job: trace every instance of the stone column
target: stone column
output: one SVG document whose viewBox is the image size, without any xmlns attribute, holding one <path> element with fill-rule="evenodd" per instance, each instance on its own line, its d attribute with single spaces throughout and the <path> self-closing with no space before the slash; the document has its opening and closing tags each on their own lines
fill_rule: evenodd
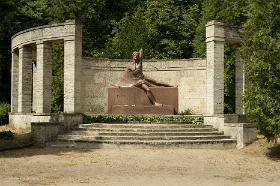
<svg viewBox="0 0 280 186">
<path fill-rule="evenodd" d="M 33 86 L 33 90 L 34 102 L 33 100 L 34 107 L 34 111 L 37 113 L 50 113 L 51 111 L 51 102 L 52 74 L 52 44 L 47 42 L 40 42 L 42 43 L 37 43 L 37 59 L 33 66 L 33 82 L 34 82 Z"/>
<path fill-rule="evenodd" d="M 243 64 L 242 60 L 240 57 L 240 53 L 239 48 L 237 48 L 236 53 L 236 58 L 235 75 L 235 91 L 236 96 L 235 103 L 235 113 L 238 114 L 244 114 L 243 106 L 242 104 L 242 100 L 244 92 L 245 84 L 245 76 L 243 68 L 244 67 Z"/>
<path fill-rule="evenodd" d="M 19 73 L 18 78 L 19 82 L 18 91 L 18 113 L 30 113 L 31 111 L 32 87 L 32 47 L 28 46 L 23 46 L 19 48 Z"/>
<path fill-rule="evenodd" d="M 207 53 L 207 85 L 206 113 L 211 115 L 218 114 L 224 114 L 224 44 L 225 40 L 224 33 L 224 24 L 220 22 L 215 21 L 211 21 L 206 24 L 206 31 Z"/>
<path fill-rule="evenodd" d="M 64 40 L 64 112 L 67 113 L 80 113 L 81 111 L 81 74 L 82 52 L 82 30 L 81 25 L 74 25 L 75 27 L 75 34 L 74 38 L 68 38 Z"/>
<path fill-rule="evenodd" d="M 16 49 L 12 51 L 12 59 L 11 76 L 11 83 L 12 81 L 11 88 L 11 113 L 18 113 L 18 95 L 19 77 L 19 51 L 20 50 Z"/>
</svg>

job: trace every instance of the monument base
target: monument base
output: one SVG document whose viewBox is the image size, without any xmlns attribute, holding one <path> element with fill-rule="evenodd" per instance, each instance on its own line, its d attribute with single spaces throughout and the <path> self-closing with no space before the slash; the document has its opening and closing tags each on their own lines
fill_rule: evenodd
<svg viewBox="0 0 280 186">
<path fill-rule="evenodd" d="M 108 114 L 141 114 L 164 115 L 173 115 L 178 113 L 178 88 L 172 87 L 149 87 L 154 96 L 157 102 L 158 102 L 164 105 L 159 107 L 157 106 L 153 106 L 148 98 L 146 94 L 142 89 L 134 87 L 113 87 L 108 89 Z"/>
<path fill-rule="evenodd" d="M 133 106 L 125 105 L 113 105 L 112 107 L 111 114 L 124 114 L 133 115 L 142 114 L 161 115 L 174 115 L 175 111 L 174 106 L 172 105 L 164 105 L 159 107 L 153 106 L 145 106 L 137 105 Z"/>
</svg>

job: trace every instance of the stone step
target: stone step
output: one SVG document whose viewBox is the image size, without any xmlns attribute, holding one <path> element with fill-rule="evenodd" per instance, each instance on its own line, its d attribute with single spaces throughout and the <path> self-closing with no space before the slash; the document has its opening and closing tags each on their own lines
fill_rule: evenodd
<svg viewBox="0 0 280 186">
<path fill-rule="evenodd" d="M 214 128 L 210 125 L 198 125 L 190 124 L 174 123 L 170 124 L 162 123 L 140 123 L 136 122 L 138 123 L 122 123 L 106 124 L 102 123 L 86 124 L 81 124 L 80 123 L 79 128 L 134 128 L 132 129 L 141 128 L 209 128 L 213 129 Z"/>
<path fill-rule="evenodd" d="M 147 140 L 143 141 L 137 140 L 95 140 L 91 141 L 85 140 L 86 141 L 78 140 L 73 140 L 59 141 L 55 143 L 52 144 L 51 147 L 68 148 L 82 148 L 97 149 L 101 148 L 105 149 L 122 148 L 120 149 L 133 148 L 174 148 L 197 149 L 209 149 L 232 148 L 236 148 L 236 140 L 230 139 L 218 139 L 216 140 Z"/>
<path fill-rule="evenodd" d="M 59 135 L 57 141 L 49 145 L 52 147 L 64 147 L 87 148 L 160 148 L 171 148 L 175 147 L 190 148 L 236 148 L 236 140 L 224 135 L 224 133 L 212 128 L 212 126 L 187 124 L 145 123 L 122 123 L 114 124 L 95 123 L 93 124 L 80 124 L 75 130 L 63 135 Z"/>
<path fill-rule="evenodd" d="M 114 136 L 112 135 L 119 136 L 144 136 L 142 135 L 150 136 L 185 136 L 204 135 L 223 135 L 223 132 L 213 131 L 202 132 L 200 131 L 181 132 L 176 131 L 170 132 L 172 131 L 163 132 L 145 131 L 140 132 L 136 131 L 132 132 L 121 132 L 115 131 L 109 132 L 111 131 L 105 132 L 87 131 L 72 131 L 72 132 L 68 134 L 72 135 L 70 134 L 77 135 L 84 135 L 93 136 L 91 135 L 98 136 L 96 135 L 103 136 Z"/>
<path fill-rule="evenodd" d="M 211 135 L 193 136 L 94 136 L 76 135 L 60 135 L 58 139 L 61 140 L 87 140 L 91 141 L 96 140 L 201 140 L 220 139 L 227 139 L 231 138 L 229 136 L 221 135 Z"/>
<path fill-rule="evenodd" d="M 172 132 L 189 132 L 193 131 L 200 132 L 210 132 L 214 130 L 210 128 L 96 128 L 92 127 L 90 128 L 79 128 L 79 131 L 87 131 L 92 132 L 90 131 L 103 132 Z"/>
</svg>

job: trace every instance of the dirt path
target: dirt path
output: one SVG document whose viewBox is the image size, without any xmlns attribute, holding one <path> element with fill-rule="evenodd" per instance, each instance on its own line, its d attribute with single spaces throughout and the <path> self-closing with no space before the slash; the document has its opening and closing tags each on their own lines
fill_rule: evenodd
<svg viewBox="0 0 280 186">
<path fill-rule="evenodd" d="M 213 185 L 217 186 L 221 185 L 255 185 L 253 186 L 262 185 L 276 186 L 280 185 L 280 161 L 279 146 L 272 148 L 263 145 L 264 141 L 260 141 L 242 150 L 233 149 L 227 150 L 176 149 L 125 149 L 121 150 L 117 149 L 96 149 L 92 150 L 72 149 L 37 149 L 33 148 L 11 151 L 0 152 L 0 174 L 1 178 L 0 185 L 91 185 L 136 186 L 140 185 L 147 186 L 167 186 L 172 185 L 176 186 L 195 185 Z"/>
</svg>

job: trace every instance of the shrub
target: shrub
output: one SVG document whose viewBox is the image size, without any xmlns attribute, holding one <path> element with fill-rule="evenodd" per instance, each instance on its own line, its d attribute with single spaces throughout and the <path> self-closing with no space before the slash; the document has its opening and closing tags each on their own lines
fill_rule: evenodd
<svg viewBox="0 0 280 186">
<path fill-rule="evenodd" d="M 6 103 L 0 103 L 0 125 L 3 124 L 7 124 L 9 120 L 8 113 L 9 113 L 11 108 L 10 104 Z"/>
<path fill-rule="evenodd" d="M 193 114 L 191 109 L 187 109 L 185 110 L 180 112 L 179 114 L 182 115 L 192 115 Z"/>
<path fill-rule="evenodd" d="M 90 115 L 84 114 L 84 123 L 119 123 L 138 122 L 163 122 L 172 123 L 176 122 L 183 123 L 203 124 L 203 118 L 202 116 L 194 117 L 189 117 L 181 115 L 182 116 L 141 116 L 135 115 L 137 116 L 131 115 L 132 116 L 118 115 Z"/>
<path fill-rule="evenodd" d="M 0 132 L 0 140 L 10 140 L 14 139 L 14 137 L 15 133 L 14 133 L 9 130 L 10 131 L 4 131 Z"/>
</svg>

